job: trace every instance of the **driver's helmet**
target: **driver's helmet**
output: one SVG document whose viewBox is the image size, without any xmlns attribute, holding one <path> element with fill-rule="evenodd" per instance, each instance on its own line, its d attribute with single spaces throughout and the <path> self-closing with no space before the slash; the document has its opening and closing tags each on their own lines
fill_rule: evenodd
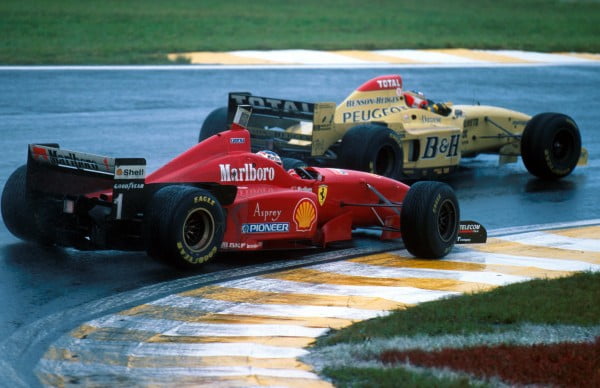
<svg viewBox="0 0 600 388">
<path fill-rule="evenodd" d="M 414 90 L 410 92 L 405 92 L 404 95 L 405 100 L 408 107 L 425 109 L 428 105 L 428 101 L 427 100 L 422 92 L 414 91 Z"/>
<path fill-rule="evenodd" d="M 281 159 L 278 154 L 270 150 L 264 150 L 257 152 L 257 154 L 266 158 L 273 161 L 279 165 L 283 164 Z"/>
</svg>

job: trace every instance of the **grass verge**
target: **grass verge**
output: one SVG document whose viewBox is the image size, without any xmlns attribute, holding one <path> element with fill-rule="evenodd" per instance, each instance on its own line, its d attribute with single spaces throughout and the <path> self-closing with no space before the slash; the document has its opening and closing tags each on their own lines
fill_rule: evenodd
<svg viewBox="0 0 600 388">
<path fill-rule="evenodd" d="M 485 333 L 518 332 L 523 326 L 530 325 L 560 326 L 567 325 L 583 327 L 600 325 L 600 273 L 585 272 L 558 279 L 539 279 L 497 288 L 489 292 L 465 295 L 421 304 L 405 310 L 398 310 L 385 317 L 360 322 L 344 329 L 332 331 L 317 341 L 316 350 L 334 345 L 353 344 L 360 346 L 383 339 L 421 335 L 429 336 L 456 335 L 466 336 Z M 398 366 L 383 369 L 366 365 L 366 367 L 326 367 L 322 372 L 338 386 L 378 386 L 381 381 L 410 386 L 481 386 L 479 382 L 471 382 L 463 376 L 440 377 L 429 372 L 417 372 Z M 381 355 L 371 352 L 370 358 L 378 362 Z"/>
<path fill-rule="evenodd" d="M 395 311 L 386 317 L 363 321 L 341 330 L 334 331 L 318 340 L 318 345 L 331 345 L 342 342 L 360 342 L 376 338 L 422 334 L 428 335 L 485 333 L 512 330 L 525 323 L 559 325 L 600 325 L 600 273 L 584 272 L 568 277 L 556 279 L 538 279 L 497 288 L 489 292 L 468 294 L 457 297 L 423 303 L 409 309 Z"/>
<path fill-rule="evenodd" d="M 338 0 L 327 1 L 307 0 L 300 3 L 266 0 L 258 2 L 191 0 L 174 0 L 166 2 L 159 0 L 92 0 L 83 2 L 75 0 L 4 0 L 0 5 L 0 64 L 128 64 L 167 63 L 167 53 L 197 51 L 225 51 L 243 49 L 364 49 L 443 48 L 516 49 L 544 51 L 600 52 L 599 30 L 600 20 L 600 2 L 591 0 L 536 0 L 478 1 L 458 0 L 451 2 L 436 0 L 421 2 Z"/>
</svg>

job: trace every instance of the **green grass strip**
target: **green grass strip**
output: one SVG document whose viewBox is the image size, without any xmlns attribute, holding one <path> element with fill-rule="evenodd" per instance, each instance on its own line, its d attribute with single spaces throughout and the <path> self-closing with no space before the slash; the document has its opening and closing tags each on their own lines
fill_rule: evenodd
<svg viewBox="0 0 600 388">
<path fill-rule="evenodd" d="M 421 334 L 434 336 L 451 334 L 464 335 L 515 330 L 529 324 L 554 325 L 596 326 L 600 323 L 600 273 L 587 272 L 553 280 L 541 279 L 501 287 L 485 293 L 469 294 L 420 304 L 412 308 L 396 311 L 388 316 L 360 322 L 344 329 L 331 332 L 317 341 L 317 348 L 338 344 L 350 343 L 359 346 L 380 339 Z M 327 366 L 320 372 L 340 387 L 470 387 L 497 386 L 496 381 L 476 382 L 461 374 L 443 373 L 426 369 L 399 366 L 390 368 L 372 367 Z M 364 347 L 363 362 L 368 359 L 369 347 Z"/>
<path fill-rule="evenodd" d="M 167 53 L 195 51 L 224 51 L 248 49 L 284 49 L 297 48 L 330 50 L 345 49 L 462 48 L 489 49 L 517 49 L 550 52 L 563 51 L 600 52 L 600 2 L 589 0 L 483 0 L 474 2 L 466 0 L 413 2 L 389 0 L 370 2 L 358 0 L 345 0 L 288 2 L 277 0 L 265 0 L 254 2 L 194 0 L 88 0 L 3 0 L 0 4 L 0 64 L 132 64 L 167 63 Z"/>
<path fill-rule="evenodd" d="M 559 279 L 538 279 L 497 288 L 489 292 L 470 294 L 420 304 L 406 310 L 398 310 L 385 317 L 363 321 L 341 330 L 334 331 L 318 340 L 318 345 L 330 345 L 349 342 L 360 342 L 375 338 L 390 338 L 395 336 L 456 334 L 464 335 L 469 334 L 513 330 L 523 324 L 572 325 L 587 326 L 600 325 L 600 273 L 590 273 L 586 272 Z"/>
</svg>

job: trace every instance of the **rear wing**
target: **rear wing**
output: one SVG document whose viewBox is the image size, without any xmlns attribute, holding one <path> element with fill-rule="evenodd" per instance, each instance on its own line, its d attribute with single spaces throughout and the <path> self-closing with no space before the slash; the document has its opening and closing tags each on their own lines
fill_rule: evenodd
<svg viewBox="0 0 600 388">
<path fill-rule="evenodd" d="M 228 123 L 232 122 L 235 113 L 239 106 L 250 106 L 252 110 L 252 116 L 247 127 L 253 137 L 274 138 L 286 141 L 295 140 L 307 141 L 311 142 L 311 156 L 322 156 L 333 142 L 327 140 L 332 136 L 333 120 L 336 104 L 332 102 L 313 103 L 257 96 L 242 92 L 231 92 L 228 99 Z M 310 135 L 285 131 L 289 127 L 301 121 L 312 122 L 312 131 Z"/>
<path fill-rule="evenodd" d="M 142 158 L 114 158 L 62 149 L 56 144 L 31 144 L 28 148 L 27 171 L 27 192 L 33 195 L 41 193 L 65 200 L 65 212 L 69 212 L 69 207 L 82 196 L 112 191 L 112 215 L 115 219 L 132 218 L 143 210 L 144 202 L 144 191 L 146 171 L 146 160 Z"/>
</svg>

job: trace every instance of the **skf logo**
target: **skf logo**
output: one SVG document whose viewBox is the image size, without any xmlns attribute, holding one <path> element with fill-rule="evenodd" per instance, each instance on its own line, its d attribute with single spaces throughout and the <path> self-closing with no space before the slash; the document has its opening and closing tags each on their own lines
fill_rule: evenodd
<svg viewBox="0 0 600 388">
<path fill-rule="evenodd" d="M 320 205 L 321 205 L 322 207 L 325 202 L 327 196 L 328 190 L 328 186 L 326 185 L 320 185 L 318 188 L 318 200 Z"/>
<path fill-rule="evenodd" d="M 317 215 L 316 207 L 312 200 L 306 198 L 302 198 L 298 203 L 295 208 L 294 213 L 294 221 L 296 225 L 296 231 L 306 232 L 310 230 L 316 221 Z"/>
</svg>

